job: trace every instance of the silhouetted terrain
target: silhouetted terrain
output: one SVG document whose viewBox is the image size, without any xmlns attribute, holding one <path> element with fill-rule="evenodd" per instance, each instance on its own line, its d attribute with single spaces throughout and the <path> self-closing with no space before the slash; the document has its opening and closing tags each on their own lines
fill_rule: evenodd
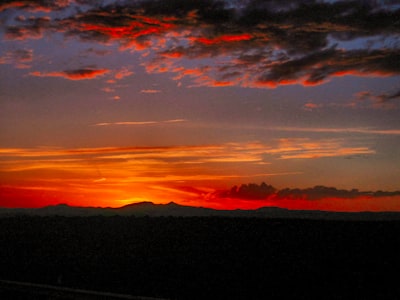
<svg viewBox="0 0 400 300">
<path fill-rule="evenodd" d="M 0 218 L 0 278 L 12 280 L 57 285 L 68 287 L 126 294 L 175 299 L 270 299 L 289 297 L 294 299 L 318 296 L 322 299 L 380 299 L 384 298 L 395 299 L 399 297 L 398 271 L 400 266 L 400 221 L 349 221 L 214 217 L 134 217 L 130 216 L 62 217 L 15 216 Z M 6 292 L 0 292 L 0 298 L 5 299 Z"/>
<path fill-rule="evenodd" d="M 336 220 L 400 220 L 400 212 L 333 212 L 313 210 L 292 210 L 275 207 L 262 207 L 258 209 L 251 210 L 243 210 L 239 209 L 233 210 L 218 210 L 209 208 L 186 206 L 177 204 L 173 202 L 166 204 L 155 204 L 151 202 L 141 202 L 127 205 L 122 207 L 116 208 L 86 207 L 79 207 L 62 204 L 37 208 L 0 208 L 0 217 L 23 216 L 79 216 L 83 217 L 94 216 L 134 216 L 139 217 L 143 216 L 158 217 L 162 216 L 166 217 L 170 216 L 179 217 L 245 217 L 295 219 L 313 219 Z"/>
</svg>

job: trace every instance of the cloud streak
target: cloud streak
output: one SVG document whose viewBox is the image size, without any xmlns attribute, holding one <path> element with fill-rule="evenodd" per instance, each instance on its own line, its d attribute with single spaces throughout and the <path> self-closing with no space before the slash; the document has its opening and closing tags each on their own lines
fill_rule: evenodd
<svg viewBox="0 0 400 300">
<path fill-rule="evenodd" d="M 161 92 L 161 90 L 149 89 L 143 89 L 145 90 L 141 90 L 140 92 L 146 94 L 156 94 Z"/>
<path fill-rule="evenodd" d="M 391 135 L 395 136 L 400 135 L 400 129 L 383 129 L 361 128 L 350 128 L 352 127 L 346 128 L 317 128 L 295 127 L 273 127 L 272 130 L 282 131 L 299 132 L 323 133 L 343 134 L 349 133 L 355 133 L 373 135 Z"/>
<path fill-rule="evenodd" d="M 182 119 L 170 119 L 172 120 L 158 121 L 128 121 L 114 122 L 110 122 L 96 123 L 95 126 L 114 126 L 119 125 L 132 126 L 151 125 L 155 125 L 170 124 L 186 122 L 188 120 Z"/>
</svg>

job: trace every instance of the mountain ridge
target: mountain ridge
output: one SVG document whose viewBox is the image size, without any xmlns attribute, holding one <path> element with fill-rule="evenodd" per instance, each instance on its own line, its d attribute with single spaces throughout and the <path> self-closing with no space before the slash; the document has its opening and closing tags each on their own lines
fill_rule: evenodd
<svg viewBox="0 0 400 300">
<path fill-rule="evenodd" d="M 203 207 L 186 206 L 171 202 L 164 204 L 156 204 L 152 202 L 144 201 L 143 202 L 133 203 L 117 208 L 105 207 L 89 207 L 71 206 L 67 204 L 60 204 L 47 206 L 39 208 L 0 208 L 0 217 L 25 216 L 53 216 L 76 217 L 105 216 L 132 216 L 141 217 L 145 216 L 152 217 L 234 217 L 249 218 L 254 217 L 258 218 L 301 219 L 316 219 L 339 220 L 400 220 L 400 212 L 370 212 L 366 211 L 360 212 L 336 212 L 313 210 L 292 210 L 276 207 L 262 207 L 257 209 L 249 210 L 238 209 L 232 210 L 221 210 Z"/>
</svg>

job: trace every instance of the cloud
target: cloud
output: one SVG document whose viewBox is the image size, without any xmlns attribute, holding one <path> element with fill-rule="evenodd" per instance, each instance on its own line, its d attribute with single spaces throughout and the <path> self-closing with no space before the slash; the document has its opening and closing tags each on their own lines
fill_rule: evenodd
<svg viewBox="0 0 400 300">
<path fill-rule="evenodd" d="M 20 49 L 12 51 L 7 51 L 5 55 L 1 57 L 0 58 L 0 64 L 13 64 L 18 68 L 28 68 L 30 67 L 29 63 L 31 63 L 33 59 L 33 50 L 31 49 Z"/>
<path fill-rule="evenodd" d="M 18 20 L 18 24 L 5 27 L 5 38 L 11 40 L 39 39 L 43 37 L 44 32 L 52 30 L 51 19 L 48 17 L 30 17 L 28 18 L 23 18 Z"/>
<path fill-rule="evenodd" d="M 375 154 L 376 151 L 366 146 L 356 146 L 346 145 L 345 141 L 340 139 L 329 139 L 325 138 L 321 139 L 297 138 L 283 138 L 278 140 L 278 142 L 276 146 L 270 149 L 266 150 L 266 153 L 277 157 L 280 159 L 313 159 L 333 157 L 346 157 L 356 155 L 370 155 Z"/>
<path fill-rule="evenodd" d="M 3 0 L 0 6 L 0 12 L 9 9 L 22 9 L 30 11 L 41 11 L 48 12 L 65 8 L 69 6 L 71 2 L 70 0 L 56 0 L 52 1 L 44 0 Z"/>
<path fill-rule="evenodd" d="M 104 126 L 121 125 L 151 125 L 156 124 L 159 122 L 151 121 L 144 121 L 138 122 L 140 121 L 136 121 L 134 122 L 122 122 L 104 123 L 98 123 L 94 125 L 97 126 Z"/>
<path fill-rule="evenodd" d="M 304 104 L 303 109 L 307 111 L 313 111 L 315 109 L 322 107 L 322 105 L 320 104 L 316 104 L 311 102 L 307 102 L 309 103 Z"/>
<path fill-rule="evenodd" d="M 316 128 L 294 127 L 273 127 L 272 130 L 282 131 L 299 132 L 305 132 L 322 133 L 326 134 L 327 133 L 354 133 L 374 135 L 400 135 L 400 129 L 384 129 L 362 128 Z"/>
<path fill-rule="evenodd" d="M 107 69 L 99 69 L 83 68 L 81 69 L 67 70 L 59 72 L 41 72 L 37 71 L 33 72 L 30 73 L 31 76 L 42 77 L 62 77 L 66 79 L 74 80 L 78 80 L 91 79 L 101 76 L 102 76 L 110 71 Z"/>
<path fill-rule="evenodd" d="M 144 89 L 140 91 L 141 93 L 148 94 L 154 94 L 162 92 L 160 91 L 162 90 L 150 89 Z"/>
<path fill-rule="evenodd" d="M 376 94 L 371 93 L 373 92 L 366 91 L 362 91 L 356 94 L 355 96 L 359 103 L 360 102 L 364 102 L 368 101 L 371 102 L 371 107 L 375 108 L 388 109 L 396 108 L 398 106 L 393 102 L 400 99 L 400 90 L 398 90 L 398 91 L 386 93 Z"/>
<path fill-rule="evenodd" d="M 128 77 L 132 75 L 133 74 L 135 74 L 126 67 L 124 67 L 120 69 L 121 70 L 116 71 L 114 75 L 115 79 L 120 80 L 126 77 Z"/>
<path fill-rule="evenodd" d="M 256 85 L 264 85 L 274 87 L 278 85 L 298 83 L 305 85 L 316 85 L 322 83 L 331 77 L 350 75 L 363 76 L 387 76 L 400 74 L 400 66 L 394 62 L 400 60 L 400 53 L 396 50 L 377 50 L 373 51 L 363 50 L 356 50 L 350 51 L 331 49 L 319 51 L 304 56 L 298 59 L 292 59 L 282 63 L 271 66 L 268 72 L 258 78 Z"/>
<path fill-rule="evenodd" d="M 352 147 L 343 145 L 343 141 L 335 139 L 312 140 L 306 139 L 281 139 L 274 143 L 264 144 L 259 142 L 233 143 L 206 145 L 151 147 L 117 147 L 60 149 L 42 148 L 27 149 L 23 148 L 8 148 L 0 149 L 0 154 L 5 160 L 2 166 L 2 170 L 19 170 L 35 168 L 54 168 L 62 170 L 68 169 L 67 164 L 79 171 L 79 166 L 85 169 L 81 162 L 90 160 L 108 169 L 124 173 L 120 168 L 125 165 L 126 172 L 136 174 L 135 170 L 139 170 L 141 165 L 143 169 L 149 171 L 155 163 L 161 168 L 151 172 L 167 175 L 189 172 L 213 172 L 220 173 L 221 164 L 225 165 L 225 171 L 229 173 L 229 165 L 233 166 L 238 164 L 253 165 L 263 165 L 268 164 L 267 158 L 288 159 L 326 157 L 337 157 L 358 154 L 372 155 L 374 151 L 366 147 Z M 178 119 L 159 122 L 151 121 L 133 122 L 98 123 L 97 126 L 141 126 L 184 122 L 185 120 Z M 270 176 L 294 174 L 299 174 L 299 172 L 290 171 L 275 173 L 262 172 L 253 176 Z M 235 168 L 235 173 L 228 176 L 241 177 Z M 185 168 L 180 167 L 185 164 Z"/>
<path fill-rule="evenodd" d="M 182 119 L 171 119 L 173 120 L 157 121 L 128 121 L 114 122 L 110 122 L 96 123 L 95 126 L 106 126 L 125 125 L 133 126 L 142 125 L 151 125 L 168 124 L 185 122 L 188 120 Z"/>
<path fill-rule="evenodd" d="M 115 89 L 108 87 L 103 87 L 105 88 L 100 89 L 106 93 L 111 93 L 115 92 Z"/>
<path fill-rule="evenodd" d="M 348 190 L 342 189 L 338 189 L 334 187 L 318 186 L 303 189 L 297 188 L 290 188 L 278 189 L 263 182 L 260 185 L 252 183 L 248 184 L 243 184 L 239 186 L 233 186 L 230 190 L 218 191 L 215 194 L 216 197 L 227 198 L 236 198 L 246 200 L 271 200 L 279 202 L 279 200 L 310 200 L 333 199 L 354 199 L 362 197 L 368 197 L 375 198 L 400 196 L 400 191 L 391 191 L 393 192 L 385 191 L 360 191 L 357 189 Z"/>
<path fill-rule="evenodd" d="M 261 185 L 253 184 L 254 183 L 240 185 L 239 187 L 237 186 L 232 187 L 229 191 L 218 192 L 218 196 L 224 198 L 236 198 L 243 199 L 256 200 L 265 199 L 272 196 L 276 193 L 277 189 L 270 185 L 268 185 L 263 182 Z"/>
<path fill-rule="evenodd" d="M 13 9 L 24 10 L 53 10 L 57 17 L 30 17 L 5 24 L 5 36 L 10 39 L 41 38 L 44 32 L 61 32 L 68 38 L 76 37 L 82 41 L 104 44 L 117 43 L 121 51 L 132 50 L 142 51 L 143 63 L 149 73 L 166 72 L 175 73 L 174 80 L 188 79 L 188 86 L 237 86 L 272 88 L 282 85 L 299 84 L 306 86 L 321 84 L 339 76 L 392 76 L 400 74 L 398 45 L 400 9 L 392 2 L 362 0 L 346 1 L 320 1 L 316 0 L 300 1 L 289 0 L 281 1 L 267 1 L 251 0 L 247 1 L 209 0 L 202 1 L 192 0 L 183 1 L 171 0 L 166 6 L 164 1 L 155 0 L 139 1 L 51 1 L 7 1 L 0 6 L 1 10 Z M 128 76 L 126 72 L 115 74 L 123 77 Z M 346 45 L 353 41 L 351 49 Z M 392 95 L 388 94 L 383 102 Z M 57 14 L 61 9 L 63 14 Z"/>
</svg>

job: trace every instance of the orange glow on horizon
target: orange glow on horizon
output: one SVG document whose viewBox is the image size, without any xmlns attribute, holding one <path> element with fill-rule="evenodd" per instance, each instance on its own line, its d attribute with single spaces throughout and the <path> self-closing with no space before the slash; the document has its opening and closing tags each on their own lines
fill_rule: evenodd
<svg viewBox="0 0 400 300">
<path fill-rule="evenodd" d="M 221 210 L 233 210 L 237 209 L 252 210 L 264 207 L 275 207 L 292 210 L 314 210 L 338 212 L 359 212 L 363 211 L 374 212 L 384 212 L 395 211 L 400 212 L 400 196 L 375 197 L 369 196 L 362 196 L 355 198 L 325 198 L 316 200 L 298 199 L 267 199 L 255 200 L 232 198 L 222 198 L 213 196 L 213 192 L 209 192 L 188 188 L 180 190 L 169 185 L 138 188 L 138 184 L 130 192 L 108 189 L 104 186 L 92 189 L 78 186 L 74 191 L 67 187 L 20 186 L 22 187 L 0 186 L 1 207 L 18 208 L 37 208 L 51 205 L 64 204 L 81 207 L 107 207 L 118 208 L 130 204 L 142 202 L 152 202 L 156 204 L 166 204 L 172 202 L 186 206 L 203 207 Z"/>
<path fill-rule="evenodd" d="M 361 197 L 349 199 L 339 198 L 327 198 L 319 200 L 295 199 L 279 199 L 273 196 L 263 200 L 253 200 L 221 197 L 218 191 L 229 189 L 233 184 L 262 181 L 271 176 L 290 176 L 295 177 L 304 173 L 297 171 L 266 172 L 270 165 L 265 159 L 266 155 L 278 157 L 279 160 L 314 159 L 318 157 L 338 157 L 356 154 L 373 154 L 373 150 L 363 147 L 345 147 L 337 140 L 279 139 L 275 146 L 265 145 L 259 142 L 217 144 L 211 145 L 140 147 L 58 148 L 9 148 L 0 149 L 2 164 L 0 170 L 0 207 L 38 207 L 63 203 L 75 206 L 104 207 L 118 207 L 137 202 L 147 201 L 159 204 L 174 202 L 183 205 L 208 207 L 218 209 L 254 209 L 266 206 L 271 206 L 292 209 L 301 209 L 339 211 L 357 211 L 361 210 L 380 211 L 400 211 L 400 197 Z M 169 120 L 175 122 L 181 120 Z"/>
</svg>

